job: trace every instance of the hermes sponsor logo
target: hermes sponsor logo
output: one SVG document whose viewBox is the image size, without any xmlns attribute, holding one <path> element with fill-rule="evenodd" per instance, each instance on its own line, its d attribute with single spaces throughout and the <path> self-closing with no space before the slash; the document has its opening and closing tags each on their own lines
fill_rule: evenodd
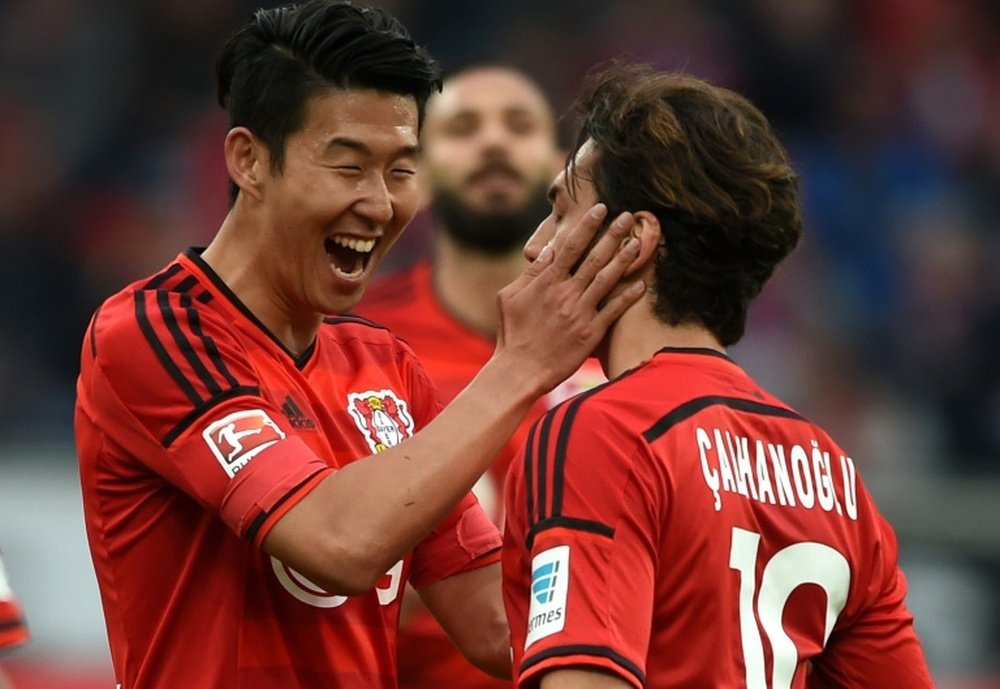
<svg viewBox="0 0 1000 689">
<path fill-rule="evenodd" d="M 531 592 L 525 648 L 545 637 L 563 630 L 565 623 L 569 575 L 569 546 L 563 545 L 541 552 L 532 559 L 531 570 Z"/>
</svg>

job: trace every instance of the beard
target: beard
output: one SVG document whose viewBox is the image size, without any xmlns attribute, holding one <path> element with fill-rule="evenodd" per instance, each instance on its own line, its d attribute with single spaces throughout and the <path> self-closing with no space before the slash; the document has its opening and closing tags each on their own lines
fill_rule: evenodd
<svg viewBox="0 0 1000 689">
<path fill-rule="evenodd" d="M 440 187 L 434 190 L 434 196 L 431 206 L 432 212 L 442 231 L 464 247 L 492 256 L 502 255 L 522 247 L 540 223 L 550 213 L 550 205 L 547 195 L 548 183 L 540 180 L 532 189 L 525 202 L 516 207 L 502 208 L 474 209 L 454 192 Z"/>
</svg>

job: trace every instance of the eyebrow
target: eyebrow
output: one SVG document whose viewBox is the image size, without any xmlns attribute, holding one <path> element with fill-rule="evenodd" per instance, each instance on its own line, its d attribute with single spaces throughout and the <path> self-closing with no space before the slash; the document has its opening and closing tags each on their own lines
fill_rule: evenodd
<svg viewBox="0 0 1000 689">
<path fill-rule="evenodd" d="M 346 137 L 335 137 L 327 142 L 325 149 L 327 153 L 336 148 L 344 148 L 370 156 L 372 152 L 371 148 L 363 142 Z M 419 144 L 401 146 L 394 151 L 393 159 L 404 157 L 415 157 L 419 155 L 421 148 Z"/>
</svg>

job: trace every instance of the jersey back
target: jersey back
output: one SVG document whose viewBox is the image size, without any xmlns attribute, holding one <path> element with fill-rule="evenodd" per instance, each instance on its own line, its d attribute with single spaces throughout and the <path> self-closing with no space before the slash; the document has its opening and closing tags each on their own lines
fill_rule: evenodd
<svg viewBox="0 0 1000 689">
<path fill-rule="evenodd" d="M 507 488 L 508 520 L 504 537 L 504 587 L 519 686 L 527 686 L 552 669 L 570 666 L 599 667 L 639 687 L 785 689 L 809 687 L 924 689 L 932 686 L 904 599 L 906 585 L 897 564 L 897 542 L 860 480 L 853 460 L 825 432 L 757 386 L 733 361 L 712 350 L 665 349 L 640 367 L 549 412 L 532 428 L 523 455 L 514 462 Z"/>
</svg>

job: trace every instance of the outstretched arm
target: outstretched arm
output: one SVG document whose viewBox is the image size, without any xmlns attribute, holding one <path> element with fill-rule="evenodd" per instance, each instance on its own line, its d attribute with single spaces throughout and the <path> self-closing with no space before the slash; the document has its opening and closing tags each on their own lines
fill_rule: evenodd
<svg viewBox="0 0 1000 689">
<path fill-rule="evenodd" d="M 334 593 L 352 594 L 367 591 L 388 568 L 421 540 L 471 488 L 525 416 L 535 400 L 571 374 L 594 349 L 612 323 L 643 294 L 640 282 L 609 297 L 638 248 L 634 240 L 624 241 L 634 221 L 628 213 L 617 218 L 581 262 L 589 244 L 602 225 L 607 210 L 599 203 L 573 231 L 557 235 L 550 246 L 498 296 L 501 323 L 495 355 L 457 398 L 417 435 L 379 454 L 353 463 L 327 477 L 276 523 L 264 540 L 264 549 Z"/>
</svg>

